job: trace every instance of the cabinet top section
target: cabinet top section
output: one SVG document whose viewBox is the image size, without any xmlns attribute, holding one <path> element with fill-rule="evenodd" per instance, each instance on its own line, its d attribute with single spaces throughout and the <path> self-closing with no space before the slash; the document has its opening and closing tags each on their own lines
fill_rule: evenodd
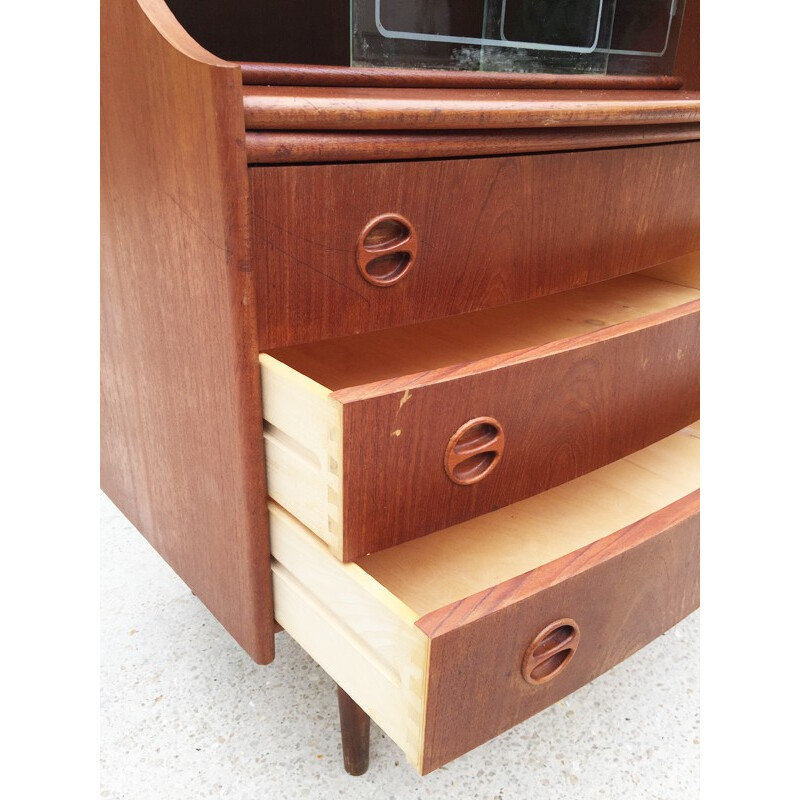
<svg viewBox="0 0 800 800">
<path fill-rule="evenodd" d="M 233 63 L 259 62 L 274 78 L 273 66 L 292 65 L 299 69 L 281 75 L 278 82 L 296 85 L 370 85 L 443 88 L 451 86 L 531 86 L 539 76 L 562 79 L 565 87 L 575 78 L 658 78 L 678 76 L 688 88 L 697 88 L 695 65 L 686 62 L 697 48 L 699 0 L 461 0 L 291 0 L 155 0 L 167 6 L 187 32 L 201 47 Z M 250 83 L 276 83 L 270 78 L 260 78 Z M 337 83 L 308 83 L 334 79 Z"/>
</svg>

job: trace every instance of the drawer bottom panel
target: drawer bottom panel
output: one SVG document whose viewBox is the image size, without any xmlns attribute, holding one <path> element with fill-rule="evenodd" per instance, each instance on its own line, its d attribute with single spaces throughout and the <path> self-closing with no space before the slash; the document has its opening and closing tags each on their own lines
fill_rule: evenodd
<svg viewBox="0 0 800 800">
<path fill-rule="evenodd" d="M 699 602 L 699 423 L 617 462 L 526 501 L 350 563 L 340 563 L 319 540 L 280 506 L 270 505 L 276 619 L 395 742 L 422 774 L 433 770 L 566 696 L 642 647 L 695 609 Z"/>
</svg>

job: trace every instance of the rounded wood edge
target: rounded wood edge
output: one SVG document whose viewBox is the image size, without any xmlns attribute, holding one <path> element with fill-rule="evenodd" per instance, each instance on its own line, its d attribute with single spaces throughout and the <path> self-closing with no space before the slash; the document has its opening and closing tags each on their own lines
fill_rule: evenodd
<svg viewBox="0 0 800 800">
<path fill-rule="evenodd" d="M 493 472 L 501 461 L 505 445 L 505 433 L 499 421 L 493 417 L 484 416 L 474 418 L 462 424 L 450 438 L 445 449 L 444 460 L 444 469 L 449 479 L 459 485 L 472 485 L 483 480 Z M 489 431 L 473 443 L 463 441 L 469 431 L 480 426 L 487 426 L 494 429 L 493 433 Z M 493 456 L 488 460 L 478 461 L 473 471 L 463 469 L 464 465 L 483 456 Z"/>
<path fill-rule="evenodd" d="M 326 131 L 310 132 L 246 131 L 246 146 L 248 162 L 252 165 L 267 164 L 321 162 L 365 162 L 385 160 L 418 160 L 493 155 L 520 155 L 685 142 L 700 140 L 700 123 L 673 123 L 664 125 L 569 128 L 543 128 L 524 130 L 443 131 L 370 132 Z"/>
<path fill-rule="evenodd" d="M 184 30 L 162 0 L 100 0 L 101 171 L 102 315 L 105 322 L 102 340 L 105 422 L 101 431 L 101 486 L 256 663 L 265 665 L 274 659 L 272 592 L 258 364 L 253 279 L 248 265 L 248 205 L 240 69 L 203 50 Z M 206 407 L 215 409 L 226 433 L 216 443 L 184 433 L 179 396 L 200 384 L 207 386 Z M 208 498 L 201 525 L 174 511 L 186 500 L 185 488 L 223 470 L 230 481 L 227 511 Z M 138 360 L 135 372 L 145 376 L 159 404 L 146 407 L 124 387 L 123 379 L 136 351 L 147 356 Z M 174 392 L 166 391 L 158 364 L 178 339 L 187 367 L 171 382 Z M 192 297 L 176 297 L 164 289 L 197 254 Z M 197 308 L 213 306 L 221 323 L 217 326 L 198 319 Z M 170 319 L 168 336 L 153 336 L 150 318 Z M 159 458 L 148 450 L 149 441 L 159 441 Z M 129 302 L 119 302 L 118 288 L 124 284 Z M 147 277 L 156 267 L 164 282 Z M 160 235 L 143 237 L 141 230 L 157 230 Z M 191 337 L 182 336 L 183 325 L 191 325 Z M 190 539 L 198 545 L 192 549 L 180 545 Z M 209 242 L 225 242 L 225 247 L 209 248 Z M 132 351 L 129 341 L 142 339 Z"/>
<path fill-rule="evenodd" d="M 204 48 L 192 38 L 171 11 L 164 0 L 124 0 L 124 2 L 136 3 L 152 25 L 165 41 L 183 55 L 195 61 L 211 66 L 242 71 L 240 65 L 220 58 Z M 103 0 L 108 3 L 112 0 Z"/>
<path fill-rule="evenodd" d="M 570 618 L 563 618 L 555 621 L 546 626 L 532 641 L 526 650 L 522 663 L 522 677 L 530 685 L 537 686 L 547 683 L 554 679 L 564 671 L 573 658 L 580 641 L 580 629 L 577 622 Z M 547 639 L 561 628 L 570 629 L 552 643 L 548 643 Z M 552 668 L 547 669 L 543 675 L 534 675 L 534 670 L 545 665 L 555 659 Z M 544 650 L 540 651 L 544 645 Z"/>
<path fill-rule="evenodd" d="M 673 91 L 592 90 L 588 91 L 516 89 L 408 89 L 390 88 L 255 86 L 243 86 L 245 121 L 248 130 L 437 131 L 515 129 L 683 124 L 700 121 L 700 102 L 696 93 Z"/>
<path fill-rule="evenodd" d="M 537 593 L 550 589 L 565 579 L 610 561 L 623 553 L 644 544 L 669 531 L 691 530 L 695 536 L 699 536 L 700 502 L 700 490 L 698 489 L 638 521 L 608 535 L 579 550 L 496 585 L 488 592 L 482 591 L 427 613 L 418 619 L 415 624 L 427 636 L 432 639 L 450 634 L 467 624 L 504 610 Z"/>
</svg>

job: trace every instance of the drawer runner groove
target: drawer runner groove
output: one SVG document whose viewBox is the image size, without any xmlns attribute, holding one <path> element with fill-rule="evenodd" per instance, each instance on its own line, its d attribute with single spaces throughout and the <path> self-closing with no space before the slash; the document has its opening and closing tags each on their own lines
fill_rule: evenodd
<svg viewBox="0 0 800 800">
<path fill-rule="evenodd" d="M 379 673 L 391 684 L 398 688 L 402 687 L 403 680 L 398 669 L 388 662 L 384 656 L 377 651 L 372 649 L 366 641 L 341 617 L 337 616 L 330 611 L 323 601 L 312 592 L 283 565 L 273 559 L 272 568 L 273 576 L 288 585 L 292 592 L 301 597 L 306 604 L 320 617 L 321 621 L 339 633 L 362 657 L 371 661 Z M 276 611 L 276 619 L 282 615 L 282 611 Z"/>
</svg>

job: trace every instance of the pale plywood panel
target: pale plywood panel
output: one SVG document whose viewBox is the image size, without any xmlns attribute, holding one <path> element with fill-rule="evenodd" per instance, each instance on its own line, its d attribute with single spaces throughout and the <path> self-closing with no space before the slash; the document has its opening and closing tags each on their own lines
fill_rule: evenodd
<svg viewBox="0 0 800 800">
<path fill-rule="evenodd" d="M 405 753 L 416 767 L 421 759 L 429 647 L 429 639 L 414 625 L 416 615 L 354 564 L 341 564 L 315 537 L 287 512 L 271 502 L 270 519 L 276 620 L 364 710 Z"/>
<path fill-rule="evenodd" d="M 263 353 L 260 357 L 261 370 L 263 414 L 268 423 L 264 435 L 268 490 L 270 496 L 280 504 L 289 509 L 312 531 L 327 543 L 339 557 L 342 553 L 343 478 L 342 463 L 342 405 L 332 398 L 326 388 Z"/>
<path fill-rule="evenodd" d="M 276 620 L 369 715 L 402 750 L 416 767 L 421 768 L 431 642 L 415 624 L 418 617 L 545 564 L 632 524 L 694 491 L 699 485 L 699 427 L 698 423 L 622 460 L 518 504 L 348 564 L 338 561 L 318 538 L 275 502 L 269 504 Z"/>
<path fill-rule="evenodd" d="M 531 301 L 391 330 L 281 350 L 280 358 L 265 354 L 260 355 L 264 417 L 269 422 L 265 436 L 269 494 L 330 546 L 340 559 L 344 552 L 343 530 L 344 516 L 342 404 L 331 391 L 384 377 L 395 378 L 441 367 L 524 350 L 650 316 L 698 299 L 697 289 L 635 274 Z M 693 258 L 674 260 L 682 276 L 700 264 L 695 254 Z M 432 383 L 442 379 L 442 373 L 423 376 Z"/>
<path fill-rule="evenodd" d="M 638 274 L 700 290 L 700 254 L 698 250 L 681 257 L 644 270 Z"/>
</svg>

